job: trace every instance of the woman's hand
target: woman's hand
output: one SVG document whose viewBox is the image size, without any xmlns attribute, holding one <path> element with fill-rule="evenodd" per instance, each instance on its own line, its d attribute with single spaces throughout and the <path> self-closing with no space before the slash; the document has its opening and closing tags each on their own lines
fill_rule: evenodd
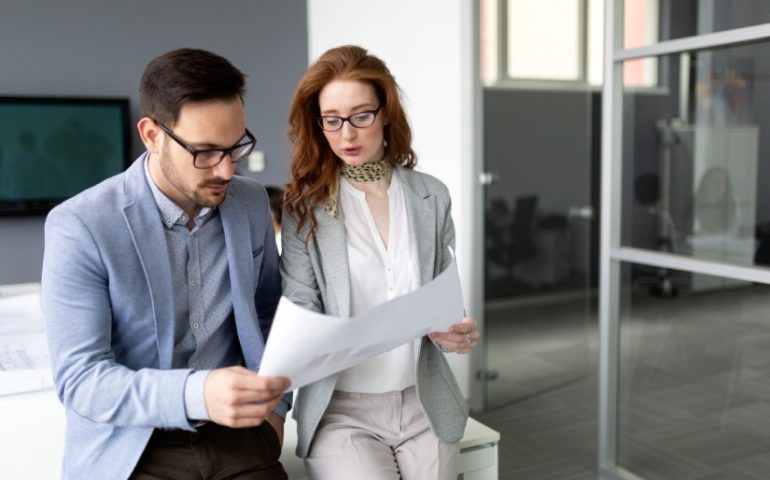
<svg viewBox="0 0 770 480">
<path fill-rule="evenodd" d="M 442 351 L 463 354 L 469 353 L 476 345 L 480 337 L 480 334 L 477 329 L 477 320 L 466 316 L 462 321 L 451 326 L 448 332 L 433 332 L 428 334 L 429 338 L 440 347 Z"/>
</svg>

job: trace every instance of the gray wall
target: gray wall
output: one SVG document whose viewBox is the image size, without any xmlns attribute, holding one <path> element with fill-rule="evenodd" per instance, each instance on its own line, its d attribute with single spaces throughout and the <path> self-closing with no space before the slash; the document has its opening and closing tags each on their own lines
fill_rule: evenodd
<svg viewBox="0 0 770 480">
<path fill-rule="evenodd" d="M 284 184 L 288 179 L 288 143 L 286 139 L 287 112 L 296 83 L 307 65 L 307 9 L 305 0 L 278 1 L 231 0 L 219 3 L 202 0 L 175 1 L 141 0 L 126 1 L 72 0 L 65 2 L 50 0 L 3 0 L 0 27 L 0 95 L 83 96 L 130 97 L 133 125 L 138 119 L 138 82 L 145 66 L 150 59 L 170 49 L 181 47 L 203 48 L 222 54 L 248 75 L 246 106 L 248 127 L 258 138 L 258 148 L 266 153 L 266 171 L 254 176 L 266 184 Z M 43 250 L 43 217 L 0 218 L 0 284 L 39 281 Z M 137 135 L 133 132 L 132 155 L 137 156 L 144 150 Z"/>
</svg>

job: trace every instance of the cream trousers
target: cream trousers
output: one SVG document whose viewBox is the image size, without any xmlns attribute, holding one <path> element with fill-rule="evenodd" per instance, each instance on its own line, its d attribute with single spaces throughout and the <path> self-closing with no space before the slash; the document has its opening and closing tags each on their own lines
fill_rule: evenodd
<svg viewBox="0 0 770 480">
<path fill-rule="evenodd" d="M 401 392 L 392 392 L 381 394 L 365 394 L 342 392 L 335 392 L 317 430 L 308 456 L 305 460 L 306 469 L 312 480 L 457 480 L 453 464 L 460 444 L 443 444 L 431 430 L 429 423 L 420 406 L 413 386 Z"/>
</svg>

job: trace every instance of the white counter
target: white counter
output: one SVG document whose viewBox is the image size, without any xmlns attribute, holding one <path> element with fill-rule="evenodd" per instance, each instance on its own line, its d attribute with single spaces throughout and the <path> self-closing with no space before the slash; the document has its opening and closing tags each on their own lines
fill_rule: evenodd
<svg viewBox="0 0 770 480">
<path fill-rule="evenodd" d="M 60 477 L 65 423 L 64 409 L 56 397 L 54 389 L 47 388 L 40 390 L 0 396 L 0 478 L 56 479 Z M 497 480 L 497 470 L 499 433 L 470 418 L 466 427 L 465 436 L 461 442 L 458 470 L 464 480 Z M 286 424 L 283 450 L 281 460 L 291 480 L 306 479 L 302 461 L 294 455 L 296 443 L 296 424 L 290 417 Z M 39 286 L 35 284 L 0 286 L 0 297 L 39 291 Z"/>
</svg>

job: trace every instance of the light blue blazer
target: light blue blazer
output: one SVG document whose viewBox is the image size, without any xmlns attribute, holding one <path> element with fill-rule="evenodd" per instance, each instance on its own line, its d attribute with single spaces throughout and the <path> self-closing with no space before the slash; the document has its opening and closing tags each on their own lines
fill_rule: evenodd
<svg viewBox="0 0 770 480">
<path fill-rule="evenodd" d="M 185 413 L 184 386 L 190 369 L 171 369 L 174 313 L 171 267 L 161 218 L 144 173 L 145 153 L 125 172 L 79 194 L 52 210 L 45 223 L 45 249 L 42 280 L 42 302 L 57 393 L 67 412 L 63 474 L 66 479 L 125 479 L 131 474 L 155 427 L 192 429 Z M 256 180 L 236 176 L 229 185 L 226 199 L 219 208 L 225 238 L 236 328 L 247 368 L 258 369 L 265 342 L 281 292 L 277 252 L 266 192 Z M 290 397 L 280 405 L 283 415 L 289 406 Z"/>
<path fill-rule="evenodd" d="M 298 235 L 296 218 L 287 212 L 283 213 L 281 267 L 284 295 L 302 307 L 338 316 L 348 317 L 350 313 L 350 281 L 343 211 L 335 218 L 329 216 L 321 206 L 315 211 L 318 222 L 317 232 L 306 245 L 307 224 Z M 446 186 L 434 177 L 408 169 L 398 168 L 403 184 L 404 198 L 410 224 L 416 243 L 421 285 L 429 282 L 451 263 L 450 245 L 454 249 L 455 234 L 451 214 L 450 197 Z M 417 353 L 416 372 L 416 391 L 422 407 L 435 434 L 443 441 L 449 443 L 457 442 L 462 438 L 468 415 L 468 407 L 444 355 L 427 337 L 423 337 Z M 300 389 L 293 411 L 298 430 L 297 456 L 307 457 L 317 427 L 330 401 L 337 379 L 336 374 Z"/>
</svg>

